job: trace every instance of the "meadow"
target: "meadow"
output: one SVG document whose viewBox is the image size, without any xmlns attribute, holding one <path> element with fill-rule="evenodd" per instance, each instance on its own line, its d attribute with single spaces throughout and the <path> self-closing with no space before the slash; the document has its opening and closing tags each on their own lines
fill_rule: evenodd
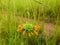
<svg viewBox="0 0 60 45">
<path fill-rule="evenodd" d="M 60 0 L 0 0 L 0 45 L 60 45 Z"/>
</svg>

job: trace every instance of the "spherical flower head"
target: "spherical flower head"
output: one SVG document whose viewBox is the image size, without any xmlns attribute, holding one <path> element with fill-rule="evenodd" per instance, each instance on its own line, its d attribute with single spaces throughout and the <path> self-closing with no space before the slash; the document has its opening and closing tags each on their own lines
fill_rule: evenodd
<svg viewBox="0 0 60 45">
<path fill-rule="evenodd" d="M 34 34 L 38 36 L 38 31 L 40 27 L 39 25 L 34 25 L 30 23 L 26 23 L 22 25 L 21 23 L 18 27 L 18 30 L 16 31 L 20 32 L 24 37 L 25 34 L 29 35 L 27 36 L 30 37 L 34 35 Z"/>
<path fill-rule="evenodd" d="M 34 24 L 24 24 L 23 26 L 23 30 L 24 29 L 29 32 L 31 32 L 32 31 L 34 26 L 32 25 Z"/>
</svg>

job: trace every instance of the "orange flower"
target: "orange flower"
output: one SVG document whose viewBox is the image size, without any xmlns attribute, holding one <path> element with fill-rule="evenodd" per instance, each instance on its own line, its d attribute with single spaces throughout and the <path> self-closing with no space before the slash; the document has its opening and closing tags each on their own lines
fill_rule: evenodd
<svg viewBox="0 0 60 45">
<path fill-rule="evenodd" d="M 26 31 L 23 31 L 22 34 L 24 36 Z"/>
<path fill-rule="evenodd" d="M 38 35 L 38 32 L 34 31 L 35 34 Z"/>
<path fill-rule="evenodd" d="M 25 32 L 28 35 L 28 37 L 30 37 L 33 36 L 34 34 L 38 36 L 38 31 L 40 27 L 39 25 L 36 25 L 31 29 L 32 31 L 31 31 L 28 29 L 28 32 L 26 32 L 27 31 L 27 29 L 24 28 L 24 26 L 25 24 L 20 24 L 20 25 L 18 25 L 18 29 L 17 32 L 21 32 L 22 35 L 23 37 L 25 35 Z M 25 22 L 28 23 L 28 22 Z M 28 28 L 28 27 L 25 27 Z M 25 29 L 23 30 L 23 29 Z M 32 32 L 32 31 L 34 31 Z M 34 28 L 34 29 L 33 28 Z"/>
<path fill-rule="evenodd" d="M 31 37 L 31 33 L 28 33 L 28 36 Z"/>
<path fill-rule="evenodd" d="M 41 27 L 39 25 L 35 25 L 34 28 L 34 30 L 37 30 Z"/>
</svg>

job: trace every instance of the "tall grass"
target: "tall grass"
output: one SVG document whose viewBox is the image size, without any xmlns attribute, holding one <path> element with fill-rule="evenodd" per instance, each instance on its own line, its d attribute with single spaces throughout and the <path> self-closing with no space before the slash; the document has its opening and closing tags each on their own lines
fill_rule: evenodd
<svg viewBox="0 0 60 45">
<path fill-rule="evenodd" d="M 31 43 L 37 45 L 37 44 L 40 45 L 44 45 L 46 42 L 46 45 L 56 45 L 57 37 L 58 37 L 58 33 L 60 28 L 58 27 L 60 27 L 59 22 L 60 21 L 59 18 L 60 17 L 59 14 L 60 16 L 58 8 L 55 8 L 55 6 L 58 7 L 56 4 L 58 3 L 59 4 L 56 0 L 48 0 L 50 1 L 46 0 L 38 0 L 38 2 L 33 0 L 22 0 L 24 1 L 20 0 L 21 1 L 17 0 L 0 0 L 0 45 L 27 45 Z M 38 37 L 34 36 L 34 38 L 31 38 L 33 39 L 29 42 L 27 41 L 31 40 L 26 36 L 24 37 L 19 33 L 17 32 L 18 26 L 20 23 L 24 23 L 27 22 L 31 23 L 35 25 L 36 24 L 40 24 L 41 26 L 40 25 L 41 29 L 42 30 L 43 30 L 42 34 L 40 36 L 40 33 Z M 48 11 L 52 10 L 54 14 L 51 14 L 53 16 L 52 21 L 53 19 L 53 23 L 51 24 L 55 25 L 55 29 L 53 35 L 52 33 L 53 37 L 52 35 L 51 40 L 50 38 L 48 39 L 45 35 L 46 30 L 44 28 L 45 22 L 46 24 L 46 20 L 47 18 L 47 22 L 51 20 L 50 14 L 50 12 Z M 43 35 L 42 38 L 44 38 L 45 42 L 44 40 L 43 42 L 39 40 L 40 38 L 38 38 L 42 35 Z M 33 42 L 36 40 L 38 40 L 37 42 Z M 26 38 L 26 41 L 23 40 Z M 49 12 L 49 14 L 46 13 Z M 41 24 L 39 23 L 42 22 Z M 51 23 L 50 21 L 49 23 Z M 38 3 L 39 2 L 41 3 Z M 53 24 L 54 23 L 56 24 Z"/>
</svg>

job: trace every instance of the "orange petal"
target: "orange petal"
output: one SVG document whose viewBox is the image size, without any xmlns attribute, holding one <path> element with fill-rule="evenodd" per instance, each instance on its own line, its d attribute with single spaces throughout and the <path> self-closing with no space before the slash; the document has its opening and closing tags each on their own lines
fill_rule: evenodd
<svg viewBox="0 0 60 45">
<path fill-rule="evenodd" d="M 22 33 L 23 37 L 25 35 L 25 31 L 23 31 Z"/>
<path fill-rule="evenodd" d="M 30 33 L 33 35 L 33 32 Z"/>
<path fill-rule="evenodd" d="M 28 36 L 31 37 L 31 33 L 28 33 Z"/>
<path fill-rule="evenodd" d="M 40 26 L 39 25 L 35 25 L 34 28 L 34 30 L 38 30 Z"/>
<path fill-rule="evenodd" d="M 34 31 L 35 34 L 38 35 L 38 32 Z"/>
<path fill-rule="evenodd" d="M 22 25 L 18 25 L 18 28 L 22 27 Z"/>
<path fill-rule="evenodd" d="M 20 26 L 19 24 L 18 29 L 22 30 L 23 29 L 21 24 Z"/>
</svg>

